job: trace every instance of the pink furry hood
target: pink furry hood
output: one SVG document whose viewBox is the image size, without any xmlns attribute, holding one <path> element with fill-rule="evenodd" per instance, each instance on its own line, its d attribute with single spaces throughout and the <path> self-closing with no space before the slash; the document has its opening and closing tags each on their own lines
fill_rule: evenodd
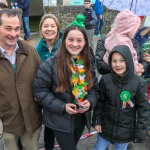
<svg viewBox="0 0 150 150">
<path fill-rule="evenodd" d="M 141 22 L 140 18 L 130 11 L 129 10 L 125 10 L 121 12 L 116 16 L 114 23 L 111 28 L 111 30 L 107 35 L 105 41 L 105 47 L 107 51 L 106 52 L 103 58 L 104 62 L 108 64 L 108 60 L 109 54 L 114 47 L 120 45 L 127 45 L 129 48 L 132 54 L 133 60 L 136 61 L 137 61 L 137 54 L 134 48 L 131 40 L 139 27 Z"/>
</svg>

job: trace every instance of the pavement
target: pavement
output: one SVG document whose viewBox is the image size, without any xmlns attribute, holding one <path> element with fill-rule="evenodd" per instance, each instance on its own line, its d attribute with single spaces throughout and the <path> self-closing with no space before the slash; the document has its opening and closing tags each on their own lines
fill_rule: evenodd
<svg viewBox="0 0 150 150">
<path fill-rule="evenodd" d="M 96 141 L 97 134 L 93 134 L 95 135 L 90 136 L 79 141 L 78 146 L 77 144 L 77 149 L 80 150 L 92 150 L 93 147 Z M 144 143 L 137 144 L 133 143 L 132 142 L 133 147 L 129 150 L 150 150 L 150 138 L 148 135 Z M 37 45 L 40 35 L 37 33 L 32 33 L 31 36 L 31 41 L 30 41 L 33 46 Z M 43 147 L 44 147 L 43 134 L 44 127 L 42 127 L 42 130 L 39 142 L 39 150 L 44 150 Z M 3 141 L 1 138 L 0 143 L 0 150 L 4 150 L 3 145 Z M 96 49 L 97 40 L 100 38 L 95 36 L 94 39 L 94 43 Z M 87 128 L 85 128 L 83 135 L 84 133 L 84 135 L 88 133 Z M 113 146 L 111 144 L 108 149 L 111 150 L 113 150 Z M 56 146 L 54 150 L 61 150 L 59 149 L 61 148 L 57 147 Z M 94 128 L 91 128 L 91 132 L 95 131 Z M 57 145 L 57 140 L 56 143 Z M 95 53 L 95 50 L 94 51 Z"/>
</svg>

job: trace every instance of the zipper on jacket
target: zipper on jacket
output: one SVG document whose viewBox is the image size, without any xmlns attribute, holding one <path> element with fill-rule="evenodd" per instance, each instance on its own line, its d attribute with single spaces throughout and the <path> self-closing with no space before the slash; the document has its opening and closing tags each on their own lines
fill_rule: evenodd
<svg viewBox="0 0 150 150">
<path fill-rule="evenodd" d="M 120 114 L 121 106 L 121 102 L 120 97 L 118 97 L 119 103 L 118 114 L 115 128 L 114 132 L 114 136 L 113 141 L 116 141 L 116 132 L 118 128 L 118 122 Z M 123 87 L 122 80 L 121 78 L 121 88 L 120 86 L 119 90 L 120 88 L 119 93 L 121 93 Z"/>
</svg>

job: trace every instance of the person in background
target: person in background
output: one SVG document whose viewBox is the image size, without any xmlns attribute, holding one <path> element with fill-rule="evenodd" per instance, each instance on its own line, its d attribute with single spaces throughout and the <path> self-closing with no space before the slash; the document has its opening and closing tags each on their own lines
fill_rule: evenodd
<svg viewBox="0 0 150 150">
<path fill-rule="evenodd" d="M 83 15 L 85 16 L 85 20 L 84 22 L 88 37 L 89 41 L 89 43 L 92 49 L 94 50 L 94 31 L 95 25 L 97 21 L 97 18 L 94 11 L 93 10 L 91 6 L 91 4 L 90 0 L 84 0 L 84 5 L 85 11 L 84 9 Z"/>
<path fill-rule="evenodd" d="M 5 149 L 10 150 L 18 150 L 17 140 L 20 138 L 23 148 L 29 150 L 38 150 L 38 144 L 41 128 L 41 115 L 42 115 L 40 106 L 38 104 L 34 99 L 32 91 L 32 83 L 38 68 L 41 63 L 41 61 L 35 49 L 30 44 L 23 40 L 19 40 L 20 32 L 20 21 L 16 11 L 11 9 L 4 9 L 0 11 L 0 90 L 0 111 L 1 109 L 0 118 L 2 121 L 4 127 L 4 131 L 3 136 Z"/>
<path fill-rule="evenodd" d="M 7 0 L 0 0 L 0 3 L 2 3 L 6 5 L 8 8 L 8 4 Z"/>
<path fill-rule="evenodd" d="M 80 26 L 84 28 L 85 28 L 85 23 L 84 25 L 85 17 L 83 14 L 77 14 L 75 18 L 76 19 L 72 21 L 67 27 L 69 27 L 71 25 L 75 25 Z"/>
<path fill-rule="evenodd" d="M 30 33 L 29 18 L 29 12 L 30 4 L 30 0 L 17 0 L 16 7 L 19 7 L 17 8 L 22 9 L 23 14 L 22 15 L 23 24 L 24 32 L 24 40 L 29 41 L 30 41 Z"/>
<path fill-rule="evenodd" d="M 0 10 L 7 8 L 8 8 L 7 5 L 6 5 L 2 2 L 0 2 Z"/>
<path fill-rule="evenodd" d="M 102 35 L 101 31 L 104 24 L 104 20 L 103 16 L 104 10 L 102 2 L 100 0 L 96 0 L 94 6 L 94 10 L 97 17 L 96 28 L 95 32 L 96 36 L 103 38 L 101 37 L 103 37 L 103 33 Z"/>
<path fill-rule="evenodd" d="M 139 16 L 141 20 L 141 22 L 144 20 L 145 16 Z"/>
<path fill-rule="evenodd" d="M 101 79 L 99 84 L 100 90 L 100 98 L 93 112 L 93 125 L 98 133 L 97 140 L 93 150 L 105 150 L 110 143 L 114 143 L 114 150 L 126 150 L 129 142 L 133 141 L 137 143 L 141 143 L 145 140 L 146 136 L 147 128 L 147 122 L 149 114 L 148 110 L 149 108 L 147 99 L 146 88 L 145 82 L 143 78 L 138 75 L 134 73 L 134 64 L 131 52 L 128 46 L 124 45 L 120 45 L 114 47 L 109 56 L 109 64 L 111 73 L 104 75 Z"/>
<path fill-rule="evenodd" d="M 17 0 L 11 0 L 11 5 L 12 9 L 18 9 L 17 4 Z"/>
<path fill-rule="evenodd" d="M 139 42 L 141 49 L 142 52 L 144 56 L 145 61 L 149 64 L 146 69 L 145 71 L 144 78 L 146 80 L 147 86 L 148 100 L 150 105 L 150 20 L 149 20 L 146 25 L 139 30 L 138 31 L 135 36 L 135 39 Z M 149 116 L 148 127 L 148 134 L 150 137 L 150 118 Z"/>
<path fill-rule="evenodd" d="M 39 30 L 41 37 L 36 47 L 35 47 L 40 57 L 43 62 L 48 58 L 49 58 L 55 55 L 56 51 L 57 51 L 59 46 L 62 39 L 63 32 L 61 31 L 60 30 L 60 25 L 58 19 L 55 15 L 51 14 L 47 14 L 43 15 L 40 21 L 39 28 Z M 46 126 L 45 125 L 44 136 L 44 142 L 45 150 L 53 150 L 54 148 L 54 134 L 52 129 Z"/>
<path fill-rule="evenodd" d="M 76 150 L 76 146 L 84 129 L 85 125 L 90 129 L 91 123 L 91 116 L 90 111 L 95 107 L 97 100 L 99 96 L 98 91 L 98 84 L 95 72 L 92 68 L 90 58 L 90 49 L 88 39 L 85 28 L 79 26 L 71 25 L 65 31 L 58 52 L 55 56 L 50 58 L 43 62 L 38 71 L 33 84 L 33 93 L 36 98 L 38 102 L 43 108 L 43 124 L 52 129 L 57 140 L 61 150 Z"/>
<path fill-rule="evenodd" d="M 150 19 L 148 23 L 147 21 L 146 27 L 144 24 L 144 28 L 143 26 L 140 30 L 138 30 L 135 36 L 135 38 L 139 43 L 142 49 L 142 53 L 144 53 L 148 51 L 149 53 L 150 47 L 149 42 L 150 36 Z M 148 43 L 146 43 L 147 41 Z"/>
<path fill-rule="evenodd" d="M 63 33 L 60 29 L 60 24 L 57 17 L 55 15 L 51 14 L 45 14 L 41 19 L 39 26 L 39 30 L 41 37 L 36 47 L 35 47 L 38 53 L 42 60 L 43 61 L 44 61 L 48 58 L 52 56 L 54 56 L 54 55 L 58 48 L 62 38 L 63 34 Z"/>
<path fill-rule="evenodd" d="M 143 74 L 147 66 L 146 60 L 145 62 L 143 59 L 143 57 L 141 53 L 141 49 L 138 43 L 134 38 L 134 34 L 135 34 L 140 25 L 140 18 L 132 13 L 132 12 L 128 10 L 124 10 L 117 15 L 113 24 L 111 27 L 111 31 L 107 34 L 105 38 L 99 39 L 97 43 L 96 54 L 96 63 L 98 72 L 103 75 L 110 72 L 110 68 L 108 64 L 108 59 L 110 51 L 112 50 L 114 46 L 121 45 L 126 45 L 130 48 L 134 61 L 135 68 L 135 72 L 140 75 L 144 75 Z"/>
</svg>

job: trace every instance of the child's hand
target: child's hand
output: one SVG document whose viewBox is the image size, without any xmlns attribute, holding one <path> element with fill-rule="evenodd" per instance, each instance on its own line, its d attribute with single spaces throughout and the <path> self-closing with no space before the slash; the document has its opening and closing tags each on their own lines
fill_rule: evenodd
<svg viewBox="0 0 150 150">
<path fill-rule="evenodd" d="M 101 125 L 96 125 L 95 128 L 98 133 L 102 133 Z"/>
<path fill-rule="evenodd" d="M 149 63 L 150 63 L 150 54 L 146 53 L 144 53 L 144 60 Z"/>
<path fill-rule="evenodd" d="M 99 17 L 101 21 L 103 17 L 103 16 L 101 14 Z"/>
<path fill-rule="evenodd" d="M 140 63 L 139 62 L 136 66 L 135 71 L 135 73 L 141 76 L 144 72 L 144 68 L 142 64 Z"/>
</svg>

